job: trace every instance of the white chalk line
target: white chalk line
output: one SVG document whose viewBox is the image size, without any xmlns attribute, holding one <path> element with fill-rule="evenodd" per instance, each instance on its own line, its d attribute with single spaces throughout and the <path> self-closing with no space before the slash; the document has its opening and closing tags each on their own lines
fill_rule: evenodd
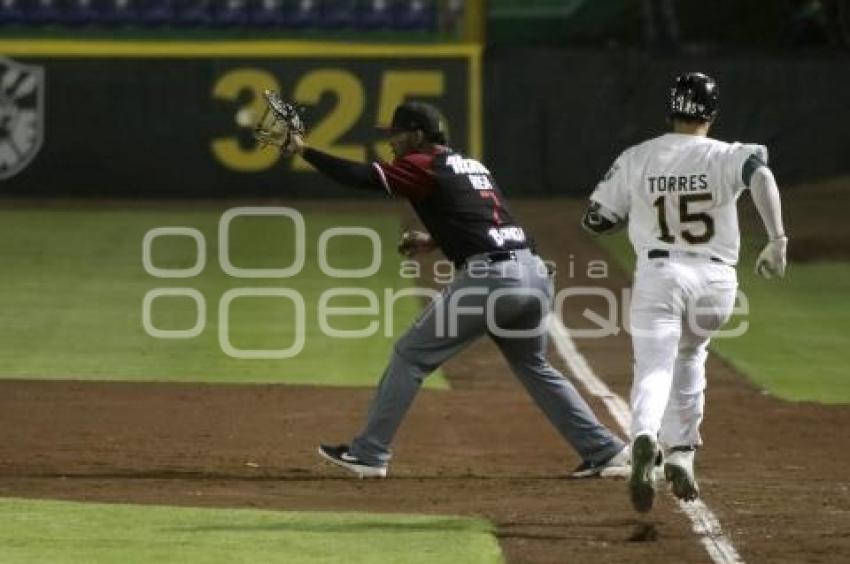
<svg viewBox="0 0 850 564">
<path fill-rule="evenodd" d="M 549 332 L 559 354 L 567 364 L 574 378 L 579 381 L 589 394 L 600 399 L 605 405 L 627 437 L 631 426 L 631 415 L 629 407 L 625 400 L 611 390 L 594 372 L 585 358 L 577 349 L 568 329 L 557 316 L 549 315 Z M 691 502 L 676 499 L 678 505 L 691 521 L 693 530 L 715 564 L 743 564 L 744 562 L 729 538 L 725 534 L 717 517 L 701 499 Z"/>
</svg>

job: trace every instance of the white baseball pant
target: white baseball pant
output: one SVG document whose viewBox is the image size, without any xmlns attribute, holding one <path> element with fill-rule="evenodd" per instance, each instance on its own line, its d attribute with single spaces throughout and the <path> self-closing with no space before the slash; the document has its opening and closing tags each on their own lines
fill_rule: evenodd
<svg viewBox="0 0 850 564">
<path fill-rule="evenodd" d="M 631 399 L 633 417 L 631 430 L 632 438 L 644 433 L 658 438 L 664 448 L 701 445 L 699 429 L 704 414 L 705 368 L 707 349 L 711 336 L 728 321 L 735 303 L 737 288 L 736 272 L 733 267 L 711 261 L 706 257 L 697 257 L 671 251 L 671 257 L 650 259 L 645 256 L 638 260 L 631 304 L 631 327 L 634 357 L 634 371 Z"/>
</svg>

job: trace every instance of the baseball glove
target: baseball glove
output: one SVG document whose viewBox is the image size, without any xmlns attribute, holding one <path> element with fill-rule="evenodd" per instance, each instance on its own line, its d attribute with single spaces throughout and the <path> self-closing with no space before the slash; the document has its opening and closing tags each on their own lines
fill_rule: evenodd
<svg viewBox="0 0 850 564">
<path fill-rule="evenodd" d="M 411 258 L 420 253 L 425 252 L 429 252 L 435 249 L 436 245 L 428 234 L 417 230 L 404 230 L 401 235 L 397 246 L 397 250 L 403 257 Z"/>
<path fill-rule="evenodd" d="M 265 90 L 264 94 L 267 104 L 266 110 L 254 129 L 254 136 L 258 143 L 262 147 L 272 146 L 277 148 L 283 155 L 290 155 L 294 152 L 293 135 L 305 135 L 305 126 L 298 109 L 294 104 L 282 101 L 278 92 L 271 90 Z"/>
</svg>

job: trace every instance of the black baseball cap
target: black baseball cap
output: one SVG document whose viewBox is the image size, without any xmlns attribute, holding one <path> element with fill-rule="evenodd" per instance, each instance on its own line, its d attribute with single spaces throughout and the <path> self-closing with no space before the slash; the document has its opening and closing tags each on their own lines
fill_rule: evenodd
<svg viewBox="0 0 850 564">
<path fill-rule="evenodd" d="M 412 131 L 421 130 L 429 138 L 436 137 L 444 132 L 441 124 L 442 118 L 440 111 L 431 104 L 411 101 L 402 104 L 396 107 L 390 124 L 375 126 L 378 130 L 390 133 L 401 131 Z"/>
</svg>

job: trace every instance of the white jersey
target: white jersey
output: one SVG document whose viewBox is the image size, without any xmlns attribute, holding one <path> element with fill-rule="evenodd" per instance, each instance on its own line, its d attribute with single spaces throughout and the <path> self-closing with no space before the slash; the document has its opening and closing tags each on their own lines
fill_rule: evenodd
<svg viewBox="0 0 850 564">
<path fill-rule="evenodd" d="M 621 218 L 629 218 L 629 238 L 638 257 L 653 249 L 674 250 L 699 253 L 733 265 L 737 263 L 740 241 L 736 201 L 746 187 L 744 167 L 751 155 L 757 157 L 762 164 L 767 162 L 767 149 L 759 145 L 732 144 L 701 136 L 669 132 L 623 151 L 590 197 Z"/>
</svg>

